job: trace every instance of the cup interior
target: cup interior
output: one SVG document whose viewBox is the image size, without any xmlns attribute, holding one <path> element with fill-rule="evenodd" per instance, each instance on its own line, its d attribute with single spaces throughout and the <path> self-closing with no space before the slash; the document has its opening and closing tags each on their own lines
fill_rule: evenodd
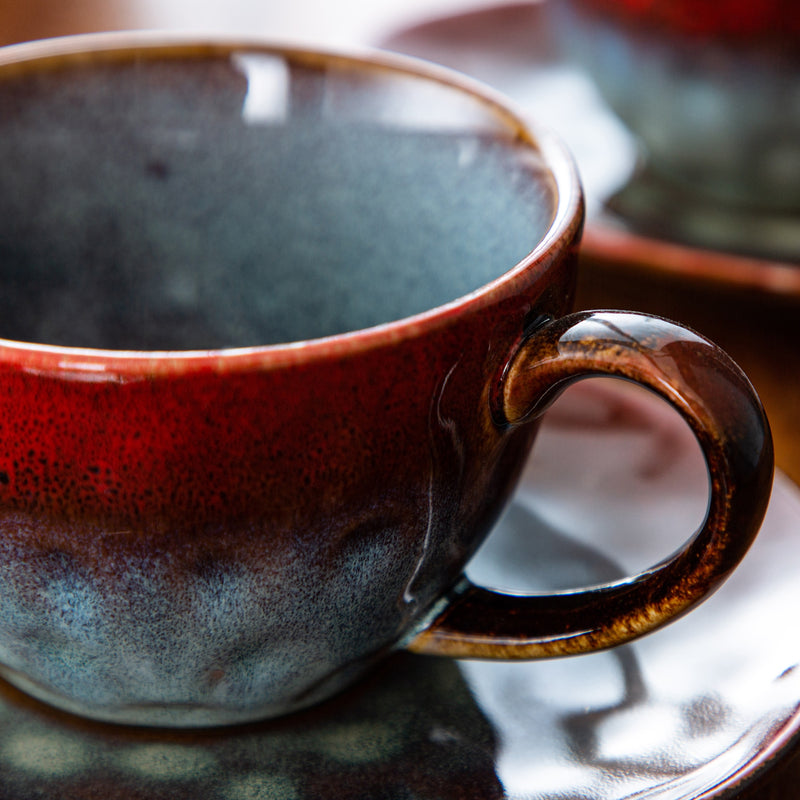
<svg viewBox="0 0 800 800">
<path fill-rule="evenodd" d="M 505 273 L 534 249 L 553 222 L 557 200 L 555 182 L 538 149 L 486 101 L 462 88 L 407 71 L 338 58 L 305 58 L 267 49 L 234 48 L 210 52 L 174 47 L 24 61 L 0 67 L 0 281 L 0 338 L 64 346 L 130 350 L 190 350 L 258 346 L 319 338 L 405 318 L 462 297 Z"/>
</svg>

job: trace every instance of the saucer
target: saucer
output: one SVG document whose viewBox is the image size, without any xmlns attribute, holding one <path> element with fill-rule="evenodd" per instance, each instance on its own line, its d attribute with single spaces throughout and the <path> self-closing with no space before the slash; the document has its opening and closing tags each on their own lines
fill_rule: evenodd
<svg viewBox="0 0 800 800">
<path fill-rule="evenodd" d="M 563 60 L 556 47 L 547 8 L 548 0 L 476 8 L 462 13 L 428 19 L 385 35 L 376 44 L 385 48 L 436 61 L 482 80 L 512 98 L 523 111 L 547 122 L 563 138 L 575 156 L 586 189 L 588 222 L 581 251 L 586 262 L 676 276 L 683 279 L 800 298 L 800 226 L 796 215 L 759 214 L 751 209 L 724 209 L 698 199 L 652 174 L 637 142 L 601 98 L 590 76 L 578 67 Z"/>
<path fill-rule="evenodd" d="M 124 728 L 86 721 L 49 708 L 0 683 L 0 797 L 7 800 L 101 797 L 105 800 L 327 800 L 396 800 L 413 797 L 417 800 L 566 800 L 572 798 L 687 800 L 725 797 L 758 774 L 792 739 L 800 724 L 800 637 L 794 611 L 800 604 L 800 491 L 779 474 L 763 529 L 741 566 L 715 595 L 685 617 L 635 643 L 611 651 L 561 660 L 523 663 L 460 662 L 398 653 L 351 690 L 312 710 L 279 720 L 230 729 L 182 732 Z M 666 555 L 696 527 L 704 514 L 707 480 L 696 443 L 674 411 L 644 391 L 617 381 L 596 379 L 571 387 L 548 414 L 512 505 L 469 567 L 472 580 L 511 590 L 555 590 L 611 580 L 643 568 Z"/>
</svg>

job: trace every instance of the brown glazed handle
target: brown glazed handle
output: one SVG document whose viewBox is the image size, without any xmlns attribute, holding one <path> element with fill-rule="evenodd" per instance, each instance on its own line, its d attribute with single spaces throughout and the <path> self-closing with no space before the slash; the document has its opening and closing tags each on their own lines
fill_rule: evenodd
<svg viewBox="0 0 800 800">
<path fill-rule="evenodd" d="M 697 437 L 709 471 L 711 491 L 707 515 L 701 529 L 677 553 L 635 577 L 596 588 L 542 595 L 509 595 L 474 586 L 465 577 L 404 646 L 415 652 L 471 658 L 523 659 L 578 654 L 619 645 L 662 626 L 712 593 L 727 577 L 747 551 L 761 524 L 771 488 L 773 469 L 772 442 L 766 417 L 754 390 L 739 368 L 714 344 L 680 325 L 640 313 L 595 311 L 582 312 L 544 323 L 523 341 L 502 378 L 493 411 L 499 425 L 513 427 L 539 417 L 571 382 L 597 374 L 629 379 L 654 391 L 677 409 Z"/>
</svg>

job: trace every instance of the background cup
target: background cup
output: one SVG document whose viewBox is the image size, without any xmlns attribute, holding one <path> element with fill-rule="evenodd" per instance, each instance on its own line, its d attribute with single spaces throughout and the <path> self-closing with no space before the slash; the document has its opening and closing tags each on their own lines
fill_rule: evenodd
<svg viewBox="0 0 800 800">
<path fill-rule="evenodd" d="M 563 655 L 614 646 L 674 619 L 716 588 L 745 553 L 762 520 L 772 477 L 771 440 L 760 403 L 742 372 L 715 346 L 686 328 L 643 314 L 601 311 L 570 315 L 583 208 L 579 183 L 569 158 L 549 134 L 533 131 L 490 92 L 446 71 L 385 55 L 356 56 L 216 41 L 190 42 L 147 35 L 66 39 L 7 48 L 0 56 L 1 256 L 3 306 L 0 354 L 0 659 L 5 679 L 61 708 L 110 721 L 173 726 L 224 724 L 285 713 L 328 697 L 393 649 L 471 657 L 522 658 Z M 513 489 L 545 409 L 570 382 L 596 373 L 630 379 L 651 388 L 676 407 L 696 434 L 709 468 L 711 491 L 708 519 L 681 551 L 639 576 L 599 588 L 541 597 L 513 597 L 473 586 L 463 576 L 464 566 L 491 528 Z"/>
<path fill-rule="evenodd" d="M 613 110 L 642 142 L 648 167 L 663 183 L 662 189 L 687 192 L 725 206 L 786 215 L 796 223 L 800 205 L 800 106 L 797 101 L 800 72 L 800 29 L 794 4 L 786 0 L 770 0 L 757 4 L 721 2 L 701 7 L 691 1 L 667 0 L 645 3 L 598 0 L 560 0 L 549 4 L 564 51 L 585 68 Z"/>
</svg>

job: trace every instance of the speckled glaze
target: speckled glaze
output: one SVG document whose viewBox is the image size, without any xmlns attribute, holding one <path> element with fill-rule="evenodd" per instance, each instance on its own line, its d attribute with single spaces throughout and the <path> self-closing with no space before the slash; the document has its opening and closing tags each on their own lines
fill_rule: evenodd
<svg viewBox="0 0 800 800">
<path fill-rule="evenodd" d="M 434 231 L 425 242 L 446 238 L 442 258 L 426 264 L 421 276 L 470 274 L 478 283 L 394 322 L 392 318 L 415 290 L 411 279 L 383 290 L 395 272 L 412 275 L 417 231 L 395 233 L 386 278 L 373 275 L 376 265 L 348 264 L 306 276 L 298 260 L 283 272 L 309 296 L 335 272 L 325 291 L 343 287 L 383 312 L 372 323 L 295 342 L 215 344 L 186 327 L 197 347 L 124 345 L 111 349 L 97 331 L 108 303 L 127 324 L 125 336 L 178 329 L 169 316 L 146 315 L 142 332 L 129 308 L 161 296 L 146 286 L 151 262 L 126 265 L 126 244 L 151 234 L 118 198 L 152 186 L 183 176 L 157 149 L 166 138 L 159 121 L 144 149 L 135 137 L 116 150 L 94 139 L 97 165 L 127 163 L 148 152 L 138 178 L 119 179 L 85 219 L 111 218 L 115 249 L 81 308 L 47 294 L 42 306 L 62 327 L 57 339 L 0 340 L 0 661 L 4 678 L 32 694 L 67 710 L 110 721 L 175 726 L 226 724 L 282 714 L 313 703 L 341 689 L 392 649 L 504 658 L 565 654 L 614 645 L 659 626 L 710 593 L 733 568 L 757 532 L 769 493 L 772 463 L 769 433 L 759 402 L 741 372 L 712 345 L 686 329 L 637 314 L 569 315 L 583 203 L 571 162 L 547 135 L 534 135 L 496 98 L 449 74 L 385 56 L 366 59 L 248 45 L 94 37 L 7 48 L 0 56 L 0 97 L 7 99 L 18 80 L 129 66 L 136 79 L 178 65 L 174 95 L 179 147 L 199 139 L 186 121 L 211 127 L 210 145 L 224 145 L 203 101 L 224 94 L 244 55 L 279 63 L 290 102 L 273 106 L 311 130 L 325 125 L 326 113 L 354 132 L 378 126 L 459 137 L 457 165 L 486 140 L 505 154 L 500 183 L 527 185 L 543 186 L 545 217 L 514 229 L 524 248 L 486 280 L 456 245 L 474 229 Z M 563 598 L 509 600 L 485 590 L 465 590 L 463 568 L 504 508 L 538 428 L 538 413 L 569 381 L 596 373 L 616 374 L 649 385 L 681 410 L 703 446 L 714 486 L 706 528 L 673 560 L 621 588 Z M 11 294 L 36 265 L 48 286 L 68 282 L 78 265 L 101 263 L 84 244 L 110 241 L 100 233 L 73 249 L 66 268 L 46 229 L 22 255 L 3 237 L 4 281 Z M 99 82 L 104 91 L 72 96 L 68 119 L 106 119 L 101 103 L 111 97 L 118 118 L 139 114 L 149 93 L 125 95 L 126 82 Z M 43 185 L 40 213 L 64 220 L 83 213 L 85 198 L 57 182 Z M 201 286 L 222 321 L 237 311 L 227 286 L 245 279 L 230 263 L 220 280 Z M 403 176 L 409 189 L 369 197 L 392 220 L 421 193 Z M 488 196 L 475 198 L 489 227 L 513 239 L 504 207 Z M 334 319 L 345 302 L 289 313 L 289 324 Z M 401 117 L 376 115 L 369 99 L 392 97 L 399 84 Z M 270 271 L 242 293 L 286 298 Z M 293 150 L 288 176 L 313 189 L 315 176 Z M 275 179 L 264 195 L 294 202 L 295 184 Z M 242 205 L 210 183 L 201 198 L 219 196 L 233 219 Z M 24 120 L 27 92 L 18 94 L 3 119 Z M 432 88 L 456 100 L 457 113 L 429 101 Z M 245 116 L 240 98 L 217 109 L 238 122 Z M 216 247 L 213 214 L 195 220 Z M 336 240 L 315 251 L 310 263 L 343 246 Z M 461 219 L 461 206 L 442 204 L 442 218 Z M 54 191 L 72 198 L 52 211 L 46 203 Z M 198 178 L 182 195 L 188 204 L 198 198 Z M 531 607 L 550 609 L 539 626 Z M 161 253 L 155 233 L 145 254 Z M 316 230 L 325 220 L 313 216 L 305 230 Z M 256 124 L 285 125 L 274 114 Z M 285 240 L 301 239 L 300 229 L 288 229 Z"/>
</svg>

